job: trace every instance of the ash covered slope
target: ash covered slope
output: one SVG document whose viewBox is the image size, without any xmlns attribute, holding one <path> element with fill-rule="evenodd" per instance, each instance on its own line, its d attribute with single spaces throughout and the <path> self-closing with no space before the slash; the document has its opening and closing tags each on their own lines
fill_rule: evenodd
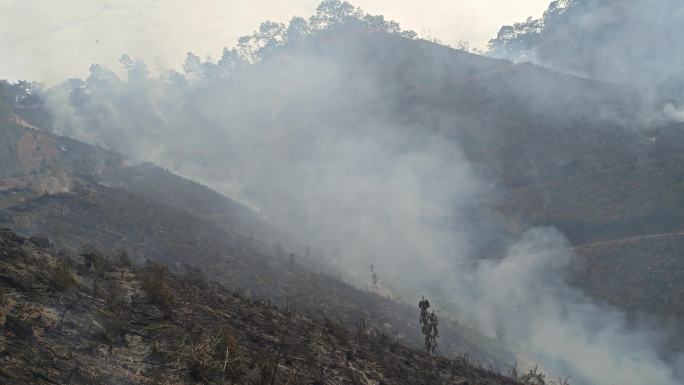
<svg viewBox="0 0 684 385">
<path fill-rule="evenodd" d="M 266 304 L 244 299 L 204 280 L 197 273 L 185 276 L 172 275 L 160 265 L 150 264 L 145 267 L 131 267 L 123 257 L 112 262 L 93 249 L 83 256 L 34 247 L 25 239 L 3 230 L 0 234 L 0 322 L 0 356 L 0 379 L 3 384 L 111 384 L 130 383 L 143 384 L 211 382 L 222 383 L 288 384 L 293 383 L 380 383 L 391 384 L 452 383 L 512 384 L 516 382 L 474 366 L 468 362 L 425 357 L 422 353 L 406 348 L 374 330 L 361 328 L 354 332 L 333 321 L 318 323 L 304 316 L 283 312 Z"/>
<path fill-rule="evenodd" d="M 74 250 L 88 245 L 111 251 L 126 250 L 134 261 L 156 260 L 178 269 L 188 266 L 198 267 L 229 289 L 255 299 L 268 300 L 280 306 L 289 306 L 295 311 L 317 318 L 331 317 L 351 328 L 362 320 L 416 347 L 422 344 L 414 308 L 354 288 L 335 277 L 311 270 L 318 262 L 300 255 L 291 260 L 282 248 L 275 248 L 268 237 L 276 233 L 256 215 L 246 208 L 203 186 L 177 176 L 151 164 L 130 165 L 118 154 L 21 125 L 12 120 L 5 123 L 3 127 L 8 146 L 6 153 L 26 156 L 16 144 L 30 139 L 30 143 L 44 143 L 32 145 L 30 155 L 46 166 L 27 170 L 17 161 L 17 172 L 0 180 L 5 186 L 1 196 L 0 223 L 26 235 L 40 233 L 48 236 L 52 242 Z M 442 321 L 442 353 L 449 355 L 468 353 L 483 360 L 497 358 L 512 361 L 492 340 L 445 317 Z M 59 189 L 46 189 L 55 174 L 61 176 Z"/>
<path fill-rule="evenodd" d="M 34 229 L 49 236 L 56 243 L 74 248 L 92 245 L 108 250 L 126 249 L 132 259 L 141 262 L 147 259 L 160 261 L 181 271 L 186 265 L 200 267 L 207 275 L 225 286 L 250 298 L 268 300 L 273 303 L 316 318 L 331 317 L 351 327 L 362 320 L 376 326 L 414 346 L 420 346 L 421 341 L 414 309 L 391 300 L 354 288 L 335 277 L 310 270 L 311 261 L 299 256 L 293 259 L 256 240 L 229 232 L 209 221 L 172 207 L 147 200 L 124 190 L 93 186 L 87 189 L 66 193 L 45 195 L 2 210 L 3 219 L 8 226 L 14 223 L 14 217 L 29 220 Z M 442 322 L 442 352 L 451 355 L 467 352 L 479 358 L 506 357 L 505 353 L 495 348 L 492 341 L 445 318 Z"/>
<path fill-rule="evenodd" d="M 52 134 L 27 122 L 23 117 L 39 114 L 49 115 L 43 107 L 37 107 L 30 111 L 30 115 L 25 111 L 5 102 L 7 109 L 7 114 L 0 114 L 0 207 L 9 207 L 17 203 L 46 194 L 64 193 L 96 185 L 122 188 L 144 198 L 181 209 L 199 217 L 206 218 L 231 232 L 245 236 L 253 236 L 262 239 L 271 237 L 276 234 L 273 227 L 250 209 L 200 184 L 181 177 L 151 164 L 132 164 L 124 157 L 117 153 L 72 139 Z M 30 228 L 20 228 L 23 233 L 31 232 Z"/>
</svg>

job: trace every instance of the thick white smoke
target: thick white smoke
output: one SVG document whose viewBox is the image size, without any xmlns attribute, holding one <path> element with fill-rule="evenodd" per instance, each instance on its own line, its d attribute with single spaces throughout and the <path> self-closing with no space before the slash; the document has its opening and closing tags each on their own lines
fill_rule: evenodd
<svg viewBox="0 0 684 385">
<path fill-rule="evenodd" d="M 673 110 L 667 100 L 676 100 L 680 105 L 683 101 L 681 67 L 684 60 L 684 43 L 679 37 L 684 31 L 684 3 L 678 0 L 651 1 L 647 0 L 557 0 L 551 2 L 543 17 L 502 27 L 498 35 L 490 41 L 490 55 L 518 61 L 531 61 L 553 69 L 601 80 L 629 85 L 643 94 L 645 103 L 649 104 L 654 121 L 662 117 L 661 110 L 665 106 L 665 117 L 681 123 L 681 114 Z"/>
<path fill-rule="evenodd" d="M 671 367 L 661 360 L 653 345 L 658 339 L 658 333 L 647 329 L 630 327 L 623 313 L 611 307 L 598 305 L 566 283 L 569 276 L 573 253 L 563 235 L 553 228 L 535 228 L 527 231 L 519 241 L 510 247 L 506 257 L 500 261 L 484 261 L 456 283 L 455 291 L 466 294 L 455 296 L 466 319 L 500 333 L 503 339 L 509 339 L 524 352 L 540 359 L 544 368 L 558 374 L 564 373 L 574 376 L 572 383 L 601 384 L 679 384 Z"/>
<path fill-rule="evenodd" d="M 621 311 L 594 303 L 567 283 L 572 255 L 563 236 L 553 229 L 533 229 L 512 243 L 504 257 L 477 261 L 469 257 L 478 242 L 501 230 L 487 224 L 488 215 L 480 203 L 492 181 L 475 174 L 460 149 L 464 145 L 422 125 L 445 126 L 454 125 L 427 111 L 410 122 L 397 121 L 392 114 L 405 91 L 396 79 L 385 79 L 381 63 L 403 60 L 401 51 L 384 50 L 382 60 L 358 46 L 327 55 L 325 49 L 310 49 L 301 45 L 210 83 L 195 84 L 172 72 L 159 79 L 148 77 L 141 65 L 129 66 L 129 81 L 121 80 L 101 67 L 94 67 L 90 78 L 83 83 L 59 86 L 49 92 L 48 103 L 55 115 L 55 131 L 116 149 L 138 160 L 152 161 L 205 183 L 258 209 L 297 244 L 323 250 L 328 258 L 359 284 L 368 274 L 368 265 L 375 264 L 382 280 L 407 299 L 431 292 L 443 311 L 490 334 L 500 332 L 503 341 L 542 363 L 550 372 L 575 376 L 575 384 L 676 384 L 671 366 L 659 358 L 651 330 L 628 325 Z M 450 64 L 419 57 L 406 65 L 427 66 L 434 71 L 451 72 Z M 405 74 L 422 74 L 414 68 Z"/>
<path fill-rule="evenodd" d="M 663 111 L 664 114 L 667 119 L 680 123 L 684 123 L 684 109 L 678 108 L 672 103 L 669 103 L 664 106 Z"/>
</svg>

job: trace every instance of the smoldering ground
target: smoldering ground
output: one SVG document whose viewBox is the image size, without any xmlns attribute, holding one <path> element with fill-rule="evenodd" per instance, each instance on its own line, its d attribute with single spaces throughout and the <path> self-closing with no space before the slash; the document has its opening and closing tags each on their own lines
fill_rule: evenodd
<svg viewBox="0 0 684 385">
<path fill-rule="evenodd" d="M 496 182 L 469 163 L 462 151 L 467 144 L 454 139 L 443 127 L 478 128 L 462 106 L 435 108 L 448 88 L 442 85 L 445 78 L 467 76 L 472 69 L 456 69 L 451 60 L 471 60 L 467 55 L 418 41 L 383 19 L 369 19 L 355 9 L 320 8 L 314 20 L 295 19 L 288 27 L 268 23 L 233 50 L 226 50 L 220 62 L 214 64 L 189 55 L 184 74 L 166 69 L 159 78 L 150 76 L 145 64 L 127 57 L 121 58 L 128 78 L 122 79 L 104 67 L 93 66 L 87 80 L 72 79 L 46 92 L 56 132 L 118 150 L 136 160 L 152 161 L 204 183 L 254 208 L 287 234 L 290 245 L 309 245 L 326 253 L 324 258 L 360 286 L 366 279 L 369 263 L 376 265 L 382 280 L 398 295 L 409 300 L 429 292 L 443 313 L 475 326 L 488 335 L 501 334 L 501 343 L 534 357 L 548 372 L 572 375 L 575 384 L 676 384 L 675 359 L 659 356 L 657 331 L 629 324 L 621 311 L 597 304 L 566 283 L 572 255 L 562 234 L 551 228 L 532 228 L 519 237 L 506 232 L 503 225 L 484 208 Z M 561 114 L 549 94 L 538 94 L 531 101 L 516 102 L 522 113 Z M 500 243 L 498 258 L 473 259 L 489 241 Z M 482 93 L 487 97 L 502 94 L 490 84 Z M 257 52 L 259 61 L 244 54 Z"/>
</svg>

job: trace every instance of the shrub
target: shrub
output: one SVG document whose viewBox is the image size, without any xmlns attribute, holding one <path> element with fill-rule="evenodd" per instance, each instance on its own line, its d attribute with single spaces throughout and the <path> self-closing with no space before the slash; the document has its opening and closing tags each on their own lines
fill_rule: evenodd
<svg viewBox="0 0 684 385">
<path fill-rule="evenodd" d="M 109 308 L 115 310 L 124 307 L 128 302 L 126 298 L 127 292 L 125 289 L 115 282 L 114 282 L 108 286 L 107 293 L 104 298 L 105 302 Z"/>
<path fill-rule="evenodd" d="M 215 365 L 211 358 L 211 347 L 209 342 L 206 338 L 190 347 L 188 365 L 190 375 L 193 379 L 205 381 L 213 377 L 212 374 Z"/>
<path fill-rule="evenodd" d="M 325 327 L 338 341 L 342 346 L 348 346 L 350 337 L 349 332 L 343 323 L 339 321 L 334 321 L 324 314 L 323 317 Z"/>
<path fill-rule="evenodd" d="M 221 373 L 222 383 L 224 379 L 237 380 L 242 374 L 242 364 L 243 358 L 240 352 L 239 346 L 236 339 L 226 330 L 222 329 L 214 339 L 214 357 L 218 359 L 219 372 Z"/>
<path fill-rule="evenodd" d="M 118 254 L 117 254 L 119 265 L 123 267 L 131 267 L 132 264 L 130 258 L 128 254 L 125 250 L 120 250 Z"/>
<path fill-rule="evenodd" d="M 184 275 L 188 282 L 189 282 L 201 289 L 207 288 L 207 283 L 206 278 L 203 272 L 200 268 L 186 264 L 183 265 L 185 271 Z"/>
<path fill-rule="evenodd" d="M 91 246 L 86 246 L 81 250 L 81 255 L 84 259 L 86 268 L 94 270 L 98 275 L 102 275 L 103 273 L 111 268 L 111 263 L 105 254 L 99 250 Z"/>
<path fill-rule="evenodd" d="M 142 288 L 151 303 L 166 309 L 168 309 L 173 302 L 173 297 L 171 291 L 166 283 L 167 268 L 157 262 L 148 261 L 144 271 L 142 286 Z"/>
<path fill-rule="evenodd" d="M 125 338 L 126 334 L 124 330 L 121 326 L 121 322 L 107 314 L 101 313 L 98 316 L 98 321 L 102 328 L 95 336 L 96 339 L 108 346 L 110 353 L 114 346 L 120 346 L 124 344 L 126 340 Z"/>
<path fill-rule="evenodd" d="M 51 280 L 56 289 L 60 291 L 65 291 L 70 288 L 78 284 L 78 280 L 66 262 L 58 259 L 53 270 L 51 274 Z"/>
<path fill-rule="evenodd" d="M 151 356 L 159 358 L 163 357 L 164 353 L 160 344 L 159 340 L 154 340 L 150 348 L 150 352 Z"/>
<path fill-rule="evenodd" d="M 528 373 L 520 377 L 520 383 L 527 385 L 546 385 L 546 376 L 542 372 L 538 371 L 538 367 L 535 366 L 532 370 L 531 368 Z"/>
<path fill-rule="evenodd" d="M 237 342 L 233 336 L 223 328 L 215 335 L 202 337 L 200 341 L 189 348 L 188 361 L 188 368 L 191 377 L 196 380 L 209 380 L 218 375 L 221 377 L 221 384 L 226 379 L 235 380 L 241 376 L 242 372 L 242 359 Z"/>
<path fill-rule="evenodd" d="M 267 355 L 263 360 L 259 366 L 259 375 L 257 383 L 259 385 L 270 385 L 274 384 L 276 375 L 277 374 L 278 360 L 270 355 Z"/>
<path fill-rule="evenodd" d="M 0 318 L 1 318 L 3 314 L 4 308 L 7 304 L 8 300 L 7 302 L 6 295 L 7 293 L 5 288 L 0 287 Z"/>
</svg>

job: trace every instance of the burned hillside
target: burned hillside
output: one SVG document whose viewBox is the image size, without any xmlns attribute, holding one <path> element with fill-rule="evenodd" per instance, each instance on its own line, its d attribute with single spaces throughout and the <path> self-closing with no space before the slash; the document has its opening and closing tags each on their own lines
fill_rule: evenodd
<svg viewBox="0 0 684 385">
<path fill-rule="evenodd" d="M 315 384 L 440 384 L 444 383 L 475 384 L 517 384 L 515 380 L 484 370 L 464 356 L 456 361 L 432 356 L 405 347 L 380 331 L 360 323 L 356 329 L 349 329 L 337 318 L 325 318 L 323 323 L 265 301 L 253 301 L 230 292 L 190 270 L 184 275 L 174 275 L 160 264 L 132 265 L 125 255 L 108 256 L 92 248 L 76 254 L 66 250 L 36 248 L 23 238 L 3 229 L 0 233 L 0 280 L 2 296 L 0 339 L 0 377 L 5 384 L 46 384 L 57 383 L 86 384 L 237 383 L 268 384 L 310 383 Z"/>
</svg>

